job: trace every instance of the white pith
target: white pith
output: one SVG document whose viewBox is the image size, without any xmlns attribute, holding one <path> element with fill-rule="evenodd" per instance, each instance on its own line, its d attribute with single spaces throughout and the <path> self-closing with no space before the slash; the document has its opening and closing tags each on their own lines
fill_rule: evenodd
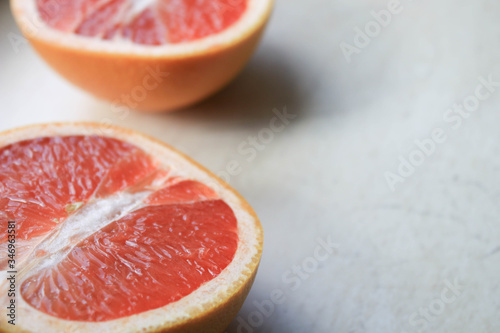
<svg viewBox="0 0 500 333">
<path fill-rule="evenodd" d="M 156 0 L 134 0 L 132 1 L 131 2 L 133 11 L 132 9 L 133 14 L 134 13 L 139 13 L 156 2 Z"/>
<path fill-rule="evenodd" d="M 75 49 L 97 52 L 117 54 L 142 55 L 162 57 L 167 56 L 171 57 L 195 54 L 215 48 L 233 45 L 236 41 L 244 38 L 264 23 L 269 14 L 272 4 L 272 0 L 248 0 L 247 8 L 239 20 L 219 33 L 193 41 L 174 44 L 167 44 L 155 46 L 136 44 L 128 40 L 118 39 L 108 41 L 90 37 L 86 37 L 64 32 L 51 28 L 41 19 L 36 7 L 35 0 L 13 0 L 12 4 L 16 19 L 26 35 L 33 38 Z M 133 1 L 134 10 L 139 10 L 154 0 Z"/>
<path fill-rule="evenodd" d="M 124 193 L 119 193 L 106 198 L 91 201 L 75 213 L 69 217 L 48 235 L 43 238 L 33 250 L 32 254 L 24 260 L 29 261 L 29 271 L 20 271 L 18 275 L 24 279 L 35 274 L 42 269 L 48 267 L 53 266 L 62 261 L 68 254 L 75 245 L 107 225 L 125 216 L 129 213 L 144 206 L 143 201 L 153 191 L 149 191 L 132 194 Z M 39 253 L 46 253 L 46 255 L 39 255 Z"/>
<path fill-rule="evenodd" d="M 123 318 L 104 322 L 86 322 L 62 320 L 43 313 L 30 306 L 22 297 L 17 297 L 17 320 L 15 328 L 37 333 L 76 332 L 127 332 L 148 331 L 178 323 L 190 318 L 192 314 L 220 302 L 227 295 L 227 291 L 233 289 L 251 275 L 252 271 L 248 269 L 259 255 L 259 243 L 262 236 L 256 220 L 244 207 L 239 197 L 212 176 L 193 164 L 178 153 L 145 137 L 120 130 L 107 128 L 106 135 L 135 145 L 153 156 L 159 161 L 161 166 L 170 171 L 170 175 L 191 179 L 207 184 L 232 208 L 238 222 L 239 241 L 234 260 L 216 277 L 185 297 L 164 307 Z M 67 227 L 62 227 L 57 237 L 51 240 L 42 240 L 40 249 L 50 252 L 56 251 L 58 255 L 45 257 L 42 261 L 25 260 L 24 266 L 29 263 L 29 271 L 18 266 L 17 284 L 19 296 L 19 288 L 25 279 L 41 268 L 59 262 L 68 252 L 68 237 L 76 236 L 75 241 L 85 238 L 96 230 L 87 228 L 101 228 L 131 210 L 138 208 L 149 192 L 143 192 L 134 194 L 118 194 L 107 199 L 108 201 L 95 202 L 75 213 L 73 217 L 74 221 L 66 221 Z M 92 134 L 103 135 L 100 129 L 94 126 L 79 124 L 68 124 L 64 125 L 50 125 L 43 127 L 34 127 L 9 133 L 0 137 L 0 147 L 19 141 L 43 136 L 60 135 L 88 135 Z M 7 296 L 6 271 L 1 271 L 0 276 L 0 304 L 7 304 Z M 3 315 L 0 319 L 0 331 L 7 326 L 6 321 L 7 317 Z M 31 256 L 35 256 L 34 251 Z"/>
</svg>

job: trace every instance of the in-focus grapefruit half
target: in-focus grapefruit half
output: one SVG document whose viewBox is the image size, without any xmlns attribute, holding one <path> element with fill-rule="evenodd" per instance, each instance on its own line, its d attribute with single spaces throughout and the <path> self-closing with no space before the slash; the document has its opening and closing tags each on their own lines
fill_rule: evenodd
<svg viewBox="0 0 500 333">
<path fill-rule="evenodd" d="M 0 241 L 0 303 L 3 309 L 0 319 L 0 332 L 67 332 L 190 332 L 221 333 L 238 312 L 253 283 L 261 255 L 263 238 L 262 228 L 254 212 L 241 196 L 205 169 L 167 145 L 132 131 L 108 127 L 104 136 L 101 128 L 95 124 L 74 123 L 41 125 L 14 130 L 0 134 L 0 217 L 2 229 Z M 15 326 L 8 323 L 8 304 L 15 299 Z M 15 271 L 14 297 L 9 296 L 9 271 Z M 8 221 L 15 221 L 15 244 L 7 232 Z M 15 258 L 8 257 L 9 243 L 15 245 Z"/>
<path fill-rule="evenodd" d="M 195 103 L 220 89 L 238 73 L 249 59 L 258 42 L 271 11 L 273 0 L 44 0 L 11 0 L 12 11 L 20 28 L 41 56 L 59 73 L 73 83 L 99 97 L 130 108 L 148 111 L 163 111 L 175 109 Z"/>
</svg>

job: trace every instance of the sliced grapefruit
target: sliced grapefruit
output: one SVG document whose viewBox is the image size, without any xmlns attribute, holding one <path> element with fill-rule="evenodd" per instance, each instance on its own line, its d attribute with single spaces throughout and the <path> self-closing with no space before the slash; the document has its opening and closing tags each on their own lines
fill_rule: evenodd
<svg viewBox="0 0 500 333">
<path fill-rule="evenodd" d="M 243 198 L 212 174 L 172 148 L 135 132 L 116 128 L 106 128 L 106 136 L 97 124 L 54 124 L 23 128 L 0 134 L 0 217 L 2 228 L 0 243 L 1 259 L 0 303 L 3 309 L 14 299 L 16 304 L 15 327 L 5 313 L 0 318 L 0 331 L 5 332 L 215 332 L 222 332 L 238 312 L 254 280 L 262 249 L 262 228 L 254 212 Z M 15 259 L 7 256 L 8 244 L 13 243 L 7 233 L 7 221 L 15 221 Z M 15 297 L 9 296 L 10 282 L 5 278 L 15 274 Z"/>
<path fill-rule="evenodd" d="M 47 0 L 11 0 L 11 6 L 18 25 L 42 57 L 59 73 L 73 83 L 99 97 L 130 108 L 148 111 L 160 111 L 176 109 L 197 102 L 218 90 L 230 81 L 242 68 L 249 59 L 259 40 L 271 12 L 272 0 Z"/>
</svg>

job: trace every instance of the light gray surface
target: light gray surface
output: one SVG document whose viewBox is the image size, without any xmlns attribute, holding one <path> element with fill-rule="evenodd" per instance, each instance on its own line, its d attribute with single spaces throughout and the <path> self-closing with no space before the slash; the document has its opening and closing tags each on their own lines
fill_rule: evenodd
<svg viewBox="0 0 500 333">
<path fill-rule="evenodd" d="M 6 0 L 0 4 L 0 130 L 38 122 L 81 120 L 101 121 L 107 117 L 116 125 L 143 131 L 179 148 L 215 172 L 223 171 L 233 158 L 241 163 L 241 173 L 229 181 L 254 206 L 265 228 L 265 247 L 260 271 L 250 295 L 238 318 L 230 327 L 229 333 L 350 332 L 500 332 L 500 129 L 500 86 L 461 124 L 446 110 L 474 95 L 480 76 L 500 82 L 500 6 L 496 1 L 402 0 L 400 11 L 391 17 L 391 22 L 348 62 L 341 51 L 342 42 L 354 45 L 356 27 L 363 29 L 373 18 L 371 11 L 387 8 L 387 1 L 278 0 L 272 21 L 259 50 L 246 69 L 230 86 L 204 103 L 178 113 L 159 115 L 132 114 L 121 120 L 106 103 L 100 102 L 67 84 L 50 69 L 25 45 L 21 45 L 17 54 L 7 38 L 8 33 L 18 33 L 8 11 Z M 397 183 L 393 192 L 385 179 L 386 172 L 397 172 L 400 156 L 418 158 L 416 140 L 427 140 L 437 128 L 447 135 L 404 182 Z M 297 116 L 252 159 L 238 152 L 239 145 L 270 126 L 274 109 L 283 110 Z M 329 238 L 336 244 L 336 249 L 315 267 L 315 254 L 319 239 Z M 254 302 L 268 303 L 274 289 L 283 291 L 287 301 L 263 312 Z M 305 279 L 291 280 L 295 264 L 305 264 L 310 272 Z M 451 290 L 448 284 L 459 283 L 459 289 Z"/>
</svg>

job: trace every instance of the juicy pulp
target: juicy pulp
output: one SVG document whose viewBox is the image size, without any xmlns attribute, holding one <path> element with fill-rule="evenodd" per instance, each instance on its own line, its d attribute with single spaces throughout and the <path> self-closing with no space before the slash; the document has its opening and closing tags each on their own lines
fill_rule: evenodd
<svg viewBox="0 0 500 333">
<path fill-rule="evenodd" d="M 42 20 L 51 27 L 58 30 L 84 36 L 98 38 L 104 40 L 121 39 L 130 41 L 137 44 L 152 45 L 172 44 L 192 41 L 221 32 L 239 20 L 247 6 L 247 0 L 102 0 L 78 0 L 68 1 L 36 0 L 37 8 Z"/>
<path fill-rule="evenodd" d="M 238 244 L 237 222 L 233 211 L 213 190 L 200 182 L 175 176 L 145 152 L 132 144 L 103 136 L 66 136 L 40 138 L 22 141 L 0 148 L 0 220 L 15 220 L 17 240 L 20 244 L 18 256 L 22 259 L 17 269 L 21 271 L 28 264 L 34 264 L 35 270 L 22 281 L 20 288 L 21 296 L 32 306 L 50 315 L 69 320 L 102 321 L 119 318 L 158 308 L 180 299 L 214 278 L 233 260 Z M 93 214 L 101 202 L 108 209 L 110 218 L 98 224 Z M 1 234 L 0 247 L 6 246 L 7 234 Z M 3 271 L 7 263 L 0 262 Z"/>
</svg>

